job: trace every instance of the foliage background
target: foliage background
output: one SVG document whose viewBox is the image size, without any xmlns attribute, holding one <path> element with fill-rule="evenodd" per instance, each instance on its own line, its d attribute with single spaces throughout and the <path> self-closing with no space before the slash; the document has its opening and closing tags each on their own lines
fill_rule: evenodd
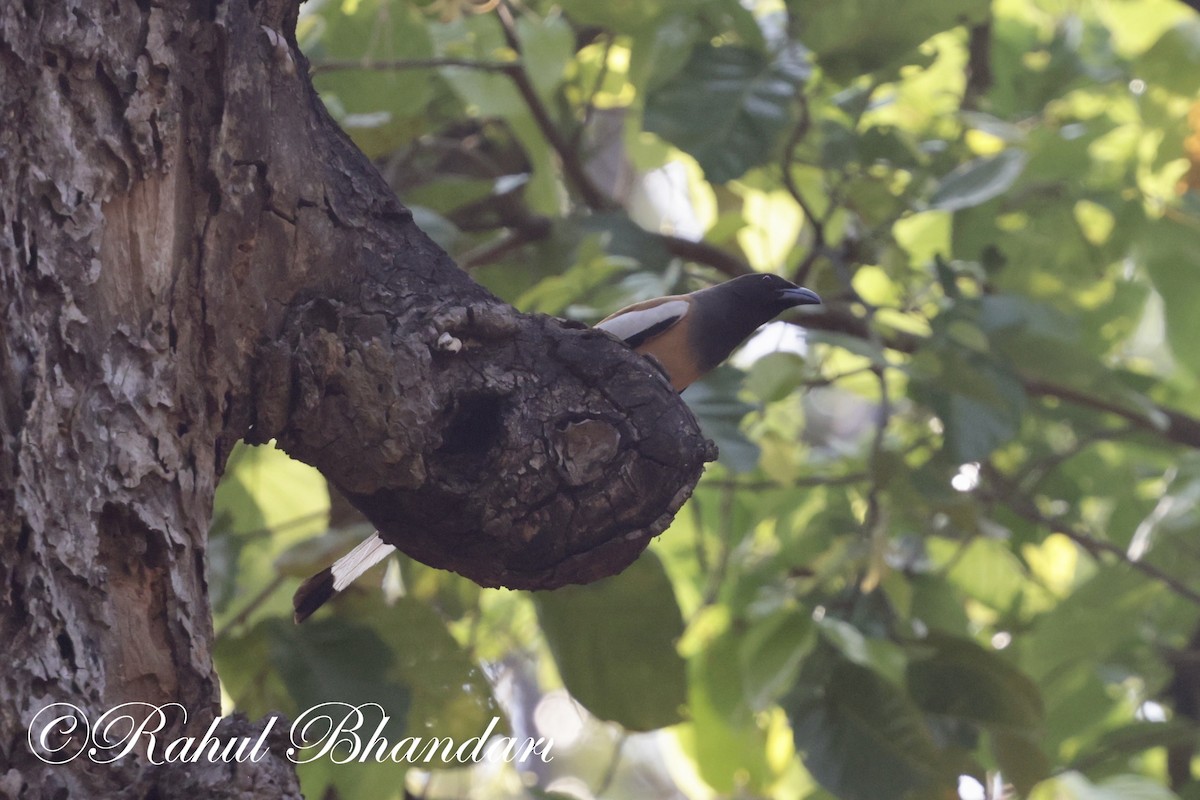
<svg viewBox="0 0 1200 800">
<path fill-rule="evenodd" d="M 391 716 L 388 736 L 476 736 L 496 713 L 513 735 L 554 737 L 554 762 L 436 770 L 319 760 L 300 769 L 308 797 L 901 798 L 1200 798 L 1191 770 L 1200 706 L 1200 392 L 1200 18 L 1173 0 L 846 0 L 836 3 L 772 0 L 315 0 L 304 5 L 298 33 L 328 107 L 440 243 L 478 280 L 516 307 L 592 322 L 628 302 L 699 287 L 751 269 L 777 271 L 822 293 L 826 306 L 770 325 L 729 365 L 684 395 L 722 451 L 689 504 L 634 568 L 595 585 L 535 595 L 487 589 L 403 558 L 359 585 L 304 627 L 291 625 L 289 599 L 297 583 L 369 532 L 330 495 L 321 476 L 268 448 L 238 450 L 221 487 L 209 556 L 225 705 L 252 715 L 303 710 L 324 700 L 381 703 Z"/>
</svg>

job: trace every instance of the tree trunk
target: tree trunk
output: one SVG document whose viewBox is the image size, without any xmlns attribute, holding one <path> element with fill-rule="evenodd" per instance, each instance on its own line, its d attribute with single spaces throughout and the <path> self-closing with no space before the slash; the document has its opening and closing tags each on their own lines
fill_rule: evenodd
<svg viewBox="0 0 1200 800">
<path fill-rule="evenodd" d="M 5 554 L 0 587 L 0 797 L 285 797 L 299 794 L 283 741 L 258 762 L 155 765 L 146 737 L 134 753 L 109 763 L 62 720 L 41 741 L 34 717 L 49 706 L 95 721 L 121 703 L 174 704 L 161 737 L 200 736 L 220 711 L 203 562 L 214 485 L 234 442 L 271 440 L 320 469 L 401 550 L 489 585 L 544 588 L 611 575 L 635 558 L 687 498 L 712 448 L 656 368 L 605 335 L 544 317 L 519 315 L 471 282 L 413 223 L 411 216 L 319 105 L 294 41 L 296 0 L 232 0 L 224 4 L 23 0 L 0 5 L 0 544 Z M 264 723 L 224 720 L 220 736 L 254 736 Z"/>
</svg>

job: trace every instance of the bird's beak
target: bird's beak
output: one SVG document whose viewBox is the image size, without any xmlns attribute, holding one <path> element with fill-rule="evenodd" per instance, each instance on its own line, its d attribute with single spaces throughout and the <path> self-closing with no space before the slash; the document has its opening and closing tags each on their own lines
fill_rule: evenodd
<svg viewBox="0 0 1200 800">
<path fill-rule="evenodd" d="M 794 306 L 816 304 L 822 304 L 821 298 L 814 292 L 806 288 L 799 287 L 783 289 L 780 293 L 780 299 L 785 301 Z"/>
</svg>

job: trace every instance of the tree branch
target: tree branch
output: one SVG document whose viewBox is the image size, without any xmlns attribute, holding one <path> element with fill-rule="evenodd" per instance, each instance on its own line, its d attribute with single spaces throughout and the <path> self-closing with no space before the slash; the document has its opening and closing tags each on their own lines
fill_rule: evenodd
<svg viewBox="0 0 1200 800">
<path fill-rule="evenodd" d="M 523 66 L 519 61 L 505 62 L 460 58 L 428 58 L 424 59 L 398 59 L 379 61 L 331 60 L 322 62 L 312 67 L 312 73 L 357 69 L 379 71 L 460 67 L 504 74 L 510 77 L 530 110 L 539 129 L 558 157 L 568 182 L 575 188 L 589 209 L 596 211 L 613 209 L 614 205 L 589 177 L 572 143 L 563 138 L 537 94 Z M 652 236 L 656 236 L 672 255 L 712 267 L 730 277 L 751 273 L 754 269 L 740 258 L 706 242 L 690 240 L 668 234 L 648 232 Z M 524 230 L 468 257 L 466 266 L 477 267 L 490 263 L 523 244 L 541 239 L 550 232 L 548 226 L 533 230 Z M 497 10 L 511 47 L 520 53 L 520 43 L 516 35 L 510 12 L 502 4 Z"/>
<path fill-rule="evenodd" d="M 1032 501 L 1019 491 L 991 465 L 985 462 L 981 466 L 981 472 L 987 481 L 1001 490 L 994 497 L 1019 516 L 1034 524 L 1065 536 L 1082 547 L 1098 560 L 1107 555 L 1162 584 L 1179 596 L 1200 606 L 1200 593 L 1185 584 L 1180 580 L 1156 566 L 1143 560 L 1131 558 L 1124 549 L 1113 543 L 1072 527 L 1064 520 L 1043 514 Z"/>
<path fill-rule="evenodd" d="M 1119 417 L 1138 429 L 1152 433 L 1176 444 L 1200 450 L 1200 419 L 1147 400 L 1147 411 L 1143 412 L 1076 389 L 1017 373 L 1026 393 L 1039 397 L 1053 397 L 1071 404 Z M 791 321 L 805 328 L 843 334 L 870 341 L 866 322 L 846 309 L 830 305 L 815 313 L 811 312 Z M 887 349 L 910 354 L 916 352 L 924 343 L 924 337 L 904 332 L 895 332 L 880 340 Z"/>
<path fill-rule="evenodd" d="M 1147 414 L 1074 389 L 1037 378 L 1018 375 L 1027 394 L 1042 397 L 1054 397 L 1072 404 L 1117 416 L 1138 428 L 1158 435 L 1177 444 L 1200 449 L 1200 419 L 1149 401 Z M 656 234 L 674 255 L 710 266 L 731 277 L 753 272 L 753 268 L 738 257 L 705 242 L 694 242 L 663 234 Z M 848 335 L 868 341 L 873 338 L 865 319 L 853 314 L 847 307 L 830 304 L 787 320 L 808 329 Z M 881 338 L 881 342 L 887 349 L 910 354 L 916 352 L 924 343 L 924 337 L 910 333 L 897 331 Z"/>
<path fill-rule="evenodd" d="M 415 59 L 365 60 L 327 60 L 311 65 L 310 74 L 314 75 L 328 72 L 352 70 L 377 71 L 398 71 L 454 67 L 511 74 L 514 70 L 520 68 L 516 61 L 492 61 L 476 59 L 451 57 L 436 57 L 434 58 Z"/>
<path fill-rule="evenodd" d="M 540 131 L 559 158 L 561 167 L 568 181 L 580 195 L 587 206 L 593 210 L 607 210 L 614 207 L 612 202 L 594 183 L 588 175 L 578 154 L 561 134 L 538 95 L 522 63 L 515 61 L 515 68 L 506 71 L 528 107 Z M 522 51 L 511 12 L 505 3 L 501 2 L 497 7 L 497 15 L 510 45 L 519 55 Z"/>
<path fill-rule="evenodd" d="M 706 242 L 686 239 L 674 235 L 649 232 L 661 242 L 672 255 L 712 267 L 728 277 L 734 277 L 755 272 L 753 268 L 740 258 L 720 248 Z"/>
<path fill-rule="evenodd" d="M 504 62 L 452 57 L 419 59 L 396 59 L 377 61 L 345 60 L 327 60 L 313 66 L 311 74 L 343 70 L 391 71 L 456 67 L 503 74 L 509 77 L 529 109 L 539 130 L 559 158 L 564 174 L 571 185 L 580 195 L 587 206 L 594 210 L 611 209 L 612 203 L 591 180 L 573 147 L 562 135 L 539 97 L 521 61 Z M 511 14 L 504 5 L 498 5 L 497 12 L 510 44 L 517 53 L 521 52 Z"/>
<path fill-rule="evenodd" d="M 1161 436 L 1175 443 L 1200 449 L 1200 420 L 1178 411 L 1167 408 L 1155 403 L 1149 403 L 1150 413 L 1143 413 L 1082 392 L 1073 388 L 1061 386 L 1039 379 L 1024 379 L 1023 384 L 1029 393 L 1039 396 L 1054 397 L 1067 402 L 1120 417 L 1138 428 Z"/>
</svg>

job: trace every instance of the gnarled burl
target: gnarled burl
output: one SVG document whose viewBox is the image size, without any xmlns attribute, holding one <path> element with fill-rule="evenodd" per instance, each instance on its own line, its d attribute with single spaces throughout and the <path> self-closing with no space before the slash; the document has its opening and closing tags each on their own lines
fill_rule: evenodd
<svg viewBox="0 0 1200 800">
<path fill-rule="evenodd" d="M 524 316 L 493 300 L 456 306 L 399 288 L 380 301 L 362 295 L 347 301 L 319 298 L 293 308 L 280 338 L 264 347 L 251 439 L 274 439 L 293 456 L 317 466 L 378 529 L 383 539 L 423 562 L 458 572 L 485 586 L 538 589 L 594 580 L 621 571 L 667 526 L 715 451 L 700 433 L 696 421 L 655 366 L 602 333 L 541 316 Z M 396 284 L 402 285 L 403 268 L 396 269 Z"/>
</svg>

